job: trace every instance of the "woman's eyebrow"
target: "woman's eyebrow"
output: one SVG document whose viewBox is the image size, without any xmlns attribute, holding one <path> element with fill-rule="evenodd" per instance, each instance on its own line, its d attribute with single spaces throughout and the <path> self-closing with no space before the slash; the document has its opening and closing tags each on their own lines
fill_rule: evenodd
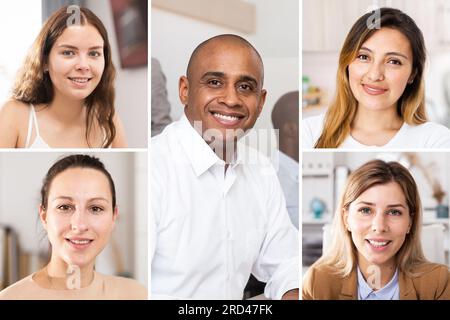
<svg viewBox="0 0 450 320">
<path fill-rule="evenodd" d="M 391 55 L 403 57 L 403 58 L 407 59 L 409 58 L 405 55 L 401 53 L 394 51 L 390 52 L 385 53 L 385 56 Z M 374 52 L 370 49 L 366 47 L 361 47 L 360 50 L 361 50 L 367 51 L 371 53 Z"/>
<path fill-rule="evenodd" d="M 62 44 L 57 47 L 64 48 L 73 49 L 78 50 L 78 47 L 71 45 L 66 44 Z M 99 46 L 93 46 L 88 49 L 90 50 L 94 50 L 103 49 L 103 46 L 97 45 Z"/>
</svg>

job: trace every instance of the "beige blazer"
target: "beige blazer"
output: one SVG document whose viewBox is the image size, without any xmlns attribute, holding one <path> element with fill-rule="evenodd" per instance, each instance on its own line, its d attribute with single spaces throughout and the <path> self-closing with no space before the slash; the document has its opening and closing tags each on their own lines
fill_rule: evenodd
<svg viewBox="0 0 450 320">
<path fill-rule="evenodd" d="M 409 277 L 402 272 L 399 272 L 399 280 L 400 300 L 450 300 L 450 270 L 444 265 L 430 263 L 430 264 L 423 265 L 413 270 L 420 275 L 413 277 Z M 303 281 L 302 298 L 306 300 L 356 300 L 358 288 L 357 281 L 357 272 L 355 268 L 350 275 L 344 278 L 333 273 L 334 268 L 327 266 L 320 266 L 314 268 L 307 273 Z"/>
</svg>

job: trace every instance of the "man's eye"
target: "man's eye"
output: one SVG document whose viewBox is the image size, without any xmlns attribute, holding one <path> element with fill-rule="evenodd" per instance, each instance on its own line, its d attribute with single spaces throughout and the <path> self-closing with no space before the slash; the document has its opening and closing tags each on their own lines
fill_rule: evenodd
<svg viewBox="0 0 450 320">
<path fill-rule="evenodd" d="M 245 91 L 252 91 L 253 89 L 253 87 L 251 85 L 247 84 L 242 84 L 238 87 L 241 89 Z"/>
<path fill-rule="evenodd" d="M 214 86 L 218 86 L 222 83 L 218 80 L 212 79 L 214 80 L 210 80 L 209 79 L 208 84 Z"/>
</svg>

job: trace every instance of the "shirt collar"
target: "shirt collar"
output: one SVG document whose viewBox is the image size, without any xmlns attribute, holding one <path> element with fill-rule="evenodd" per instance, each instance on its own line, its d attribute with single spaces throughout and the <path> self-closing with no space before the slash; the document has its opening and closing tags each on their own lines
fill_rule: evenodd
<svg viewBox="0 0 450 320">
<path fill-rule="evenodd" d="M 357 268 L 358 286 L 358 295 L 360 300 L 367 300 L 370 294 L 374 293 L 378 299 L 382 300 L 390 300 L 394 299 L 397 291 L 398 293 L 398 269 L 396 269 L 395 273 L 391 280 L 382 288 L 376 291 L 369 286 L 365 280 L 359 267 Z"/>
<path fill-rule="evenodd" d="M 176 129 L 177 137 L 183 149 L 183 150 L 192 166 L 197 177 L 201 175 L 212 167 L 217 164 L 224 166 L 225 162 L 217 156 L 215 152 L 211 148 L 204 140 L 200 134 L 195 129 L 184 114 L 176 124 Z M 244 162 L 243 154 L 246 155 L 244 143 L 237 142 L 237 147 L 236 158 L 231 164 L 232 167 Z"/>
</svg>

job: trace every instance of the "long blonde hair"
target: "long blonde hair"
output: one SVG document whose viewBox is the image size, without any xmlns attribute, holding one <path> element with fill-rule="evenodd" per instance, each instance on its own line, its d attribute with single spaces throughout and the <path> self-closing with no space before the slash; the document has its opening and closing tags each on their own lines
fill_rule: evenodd
<svg viewBox="0 0 450 320">
<path fill-rule="evenodd" d="M 356 114 L 358 103 L 351 90 L 349 82 L 348 67 L 356 58 L 363 43 L 373 35 L 378 29 L 368 27 L 367 22 L 373 16 L 373 12 L 364 15 L 355 22 L 346 38 L 340 53 L 336 82 L 337 86 L 336 94 L 326 114 L 322 133 L 316 143 L 315 148 L 338 148 L 350 134 L 351 126 Z M 382 27 L 398 30 L 409 40 L 413 56 L 412 72 L 414 79 L 412 83 L 408 83 L 402 95 L 397 102 L 397 114 L 406 123 L 414 125 L 421 124 L 427 121 L 425 110 L 425 101 L 423 73 L 426 57 L 426 52 L 424 40 L 422 33 L 415 23 L 413 19 L 398 9 L 388 8 L 380 8 L 380 20 L 374 21 Z"/>
<path fill-rule="evenodd" d="M 313 267 L 327 266 L 334 270 L 337 275 L 344 277 L 348 276 L 357 265 L 357 249 L 352 240 L 350 231 L 347 230 L 344 219 L 344 214 L 352 202 L 356 200 L 363 192 L 377 185 L 383 185 L 392 182 L 397 183 L 401 188 L 405 197 L 411 219 L 411 227 L 409 232 L 406 236 L 404 243 L 396 254 L 397 268 L 409 276 L 413 276 L 418 275 L 412 271 L 420 265 L 429 263 L 423 253 L 421 242 L 422 211 L 420 198 L 416 184 L 409 171 L 400 164 L 396 162 L 385 162 L 381 160 L 372 160 L 360 167 L 349 176 L 348 180 L 335 213 L 332 227 L 331 244 L 321 258 L 315 262 L 309 270 L 315 269 Z"/>
</svg>

